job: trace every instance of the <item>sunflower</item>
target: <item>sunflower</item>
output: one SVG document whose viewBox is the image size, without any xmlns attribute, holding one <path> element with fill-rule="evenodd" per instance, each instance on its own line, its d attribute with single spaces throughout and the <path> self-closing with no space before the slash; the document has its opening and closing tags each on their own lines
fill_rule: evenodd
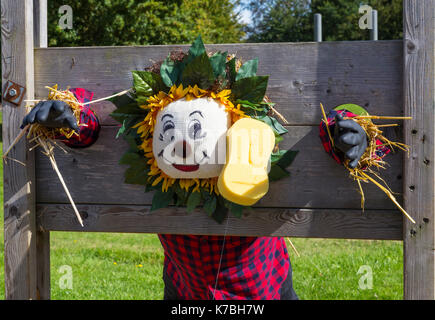
<svg viewBox="0 0 435 320">
<path fill-rule="evenodd" d="M 257 76 L 258 59 L 243 62 L 228 52 L 207 53 L 200 35 L 194 42 L 187 53 L 181 52 L 171 52 L 165 60 L 155 63 L 144 70 L 132 70 L 133 86 L 129 93 L 111 99 L 117 109 L 110 115 L 122 125 L 117 136 L 123 136 L 131 147 L 120 160 L 120 164 L 129 165 L 125 173 L 125 183 L 144 185 L 146 192 L 155 190 L 152 202 L 151 210 L 163 208 L 173 203 L 177 206 L 186 206 L 188 213 L 202 202 L 204 211 L 218 222 L 222 222 L 228 210 L 240 218 L 243 207 L 232 203 L 222 197 L 217 187 L 218 177 L 204 178 L 173 178 L 164 173 L 158 166 L 153 151 L 153 136 L 159 112 L 173 102 L 181 99 L 190 100 L 202 98 L 209 98 L 224 106 L 232 124 L 244 117 L 254 118 L 269 125 L 275 134 L 276 145 L 287 131 L 274 116 L 278 114 L 269 99 L 265 96 L 269 76 Z M 290 150 L 281 150 L 276 146 L 272 155 L 269 177 L 273 181 L 286 177 L 288 173 L 285 169 L 292 161 L 297 152 Z"/>
<path fill-rule="evenodd" d="M 144 154 L 150 167 L 149 176 L 148 180 L 152 186 L 156 186 L 162 181 L 161 189 L 164 193 L 177 182 L 182 189 L 188 191 L 191 186 L 194 186 L 192 192 L 199 192 L 201 186 L 210 193 L 214 192 L 219 195 L 218 189 L 216 186 L 218 177 L 199 179 L 179 179 L 171 178 L 158 167 L 152 148 L 153 133 L 158 113 L 168 105 L 176 100 L 185 99 L 189 101 L 196 98 L 208 97 L 223 105 L 231 117 L 231 124 L 244 117 L 249 117 L 241 109 L 240 104 L 234 105 L 230 100 L 231 90 L 227 89 L 221 91 L 217 93 L 209 90 L 204 90 L 195 85 L 193 87 L 189 85 L 185 89 L 181 83 L 179 86 L 173 84 L 168 93 L 161 91 L 157 94 L 149 97 L 147 104 L 138 106 L 148 112 L 144 120 L 131 127 L 137 129 L 137 133 L 143 141 L 139 148 Z"/>
</svg>

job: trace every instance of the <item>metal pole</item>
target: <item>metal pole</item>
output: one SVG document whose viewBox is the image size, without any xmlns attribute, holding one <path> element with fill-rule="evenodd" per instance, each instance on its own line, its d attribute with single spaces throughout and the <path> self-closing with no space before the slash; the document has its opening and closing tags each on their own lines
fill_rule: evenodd
<svg viewBox="0 0 435 320">
<path fill-rule="evenodd" d="M 322 15 L 320 14 L 315 14 L 314 17 L 314 41 L 317 42 L 322 42 Z"/>
<path fill-rule="evenodd" d="M 378 19 L 377 10 L 372 10 L 372 27 L 370 30 L 370 40 L 374 40 L 374 41 L 378 40 Z"/>
</svg>

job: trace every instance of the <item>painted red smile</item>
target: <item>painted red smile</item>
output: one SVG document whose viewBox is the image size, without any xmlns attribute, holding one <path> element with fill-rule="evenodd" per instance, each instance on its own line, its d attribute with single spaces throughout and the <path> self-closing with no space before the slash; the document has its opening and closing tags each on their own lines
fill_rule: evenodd
<svg viewBox="0 0 435 320">
<path fill-rule="evenodd" d="M 172 164 L 173 167 L 181 171 L 187 172 L 191 172 L 195 171 L 199 169 L 199 164 L 193 165 L 186 165 Z"/>
</svg>

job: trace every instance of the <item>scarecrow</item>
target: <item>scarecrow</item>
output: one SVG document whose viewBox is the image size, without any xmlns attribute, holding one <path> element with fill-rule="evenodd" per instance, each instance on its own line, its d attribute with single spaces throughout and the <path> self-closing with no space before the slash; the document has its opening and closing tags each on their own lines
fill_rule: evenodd
<svg viewBox="0 0 435 320">
<path fill-rule="evenodd" d="M 207 53 L 199 36 L 187 52 L 173 52 L 163 61 L 155 64 L 143 71 L 133 71 L 133 88 L 109 98 L 117 106 L 111 116 L 122 124 L 117 135 L 128 141 L 130 147 L 120 160 L 120 164 L 128 165 L 125 175 L 125 183 L 145 185 L 145 191 L 154 191 L 151 211 L 171 205 L 184 206 L 189 213 L 202 203 L 202 211 L 221 224 L 230 213 L 238 217 L 268 193 L 269 183 L 288 176 L 286 169 L 296 156 L 296 151 L 280 149 L 278 145 L 287 131 L 275 117 L 285 122 L 266 95 L 268 76 L 256 76 L 258 63 L 257 59 L 244 62 L 226 52 Z M 160 234 L 159 238 L 165 253 L 163 278 L 165 283 L 165 299 L 298 299 L 292 287 L 292 270 L 284 239 L 279 237 L 248 237 L 180 235 Z M 51 87 L 52 93 L 47 101 L 40 101 L 23 120 L 23 127 L 39 138 L 51 141 L 59 140 L 71 147 L 87 147 L 96 141 L 100 127 L 97 118 L 90 108 L 92 93 L 84 89 L 61 91 Z M 365 146 L 361 134 L 350 137 L 338 129 L 336 137 L 346 151 L 346 155 L 353 160 L 357 159 Z M 76 109 L 71 101 L 79 103 Z M 230 219 L 226 219 L 225 232 Z"/>
</svg>

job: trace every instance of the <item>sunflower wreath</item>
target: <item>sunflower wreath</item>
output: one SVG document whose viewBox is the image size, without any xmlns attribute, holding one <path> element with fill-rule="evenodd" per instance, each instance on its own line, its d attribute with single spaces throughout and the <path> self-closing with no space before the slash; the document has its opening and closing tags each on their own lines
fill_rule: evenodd
<svg viewBox="0 0 435 320">
<path fill-rule="evenodd" d="M 226 52 L 207 53 L 200 35 L 194 42 L 187 53 L 179 52 L 171 52 L 163 62 L 157 63 L 143 71 L 133 71 L 133 88 L 126 94 L 111 99 L 117 108 L 111 115 L 121 126 L 116 137 L 122 136 L 129 144 L 130 148 L 122 157 L 119 163 L 130 166 L 125 170 L 125 183 L 145 185 L 145 192 L 154 191 L 151 210 L 167 207 L 172 204 L 179 206 L 186 206 L 189 213 L 202 203 L 204 211 L 220 224 L 229 212 L 240 218 L 244 208 L 250 208 L 229 201 L 221 195 L 217 186 L 218 177 L 202 177 L 176 178 L 170 176 L 161 169 L 153 151 L 153 142 L 160 143 L 154 139 L 163 140 L 163 135 L 155 133 L 158 113 L 169 106 L 173 106 L 180 101 L 191 101 L 197 99 L 206 99 L 214 101 L 224 108 L 231 125 L 242 118 L 253 118 L 266 123 L 275 133 L 275 146 L 270 161 L 269 181 L 275 181 L 290 175 L 287 168 L 295 158 L 297 151 L 279 149 L 278 145 L 287 131 L 274 116 L 279 115 L 273 107 L 274 106 L 265 95 L 269 76 L 256 76 L 258 59 L 243 62 Z M 194 125 L 192 133 L 197 135 L 198 131 Z"/>
</svg>

